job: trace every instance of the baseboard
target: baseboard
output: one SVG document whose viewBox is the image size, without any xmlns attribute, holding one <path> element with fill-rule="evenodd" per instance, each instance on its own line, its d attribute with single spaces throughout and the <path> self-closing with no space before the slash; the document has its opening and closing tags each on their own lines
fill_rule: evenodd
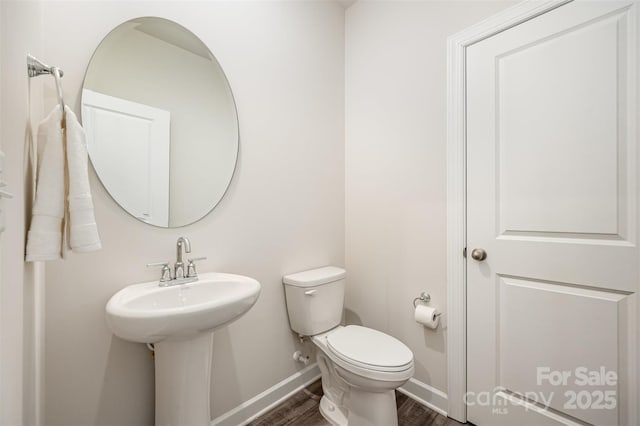
<svg viewBox="0 0 640 426">
<path fill-rule="evenodd" d="M 243 426 L 275 407 L 302 389 L 320 378 L 321 373 L 316 363 L 308 366 L 247 401 L 211 421 L 211 426 Z M 405 385 L 397 390 L 419 403 L 445 416 L 447 415 L 447 395 L 441 391 L 415 379 L 411 378 Z"/>
<path fill-rule="evenodd" d="M 410 398 L 431 409 L 447 417 L 447 408 L 448 404 L 447 395 L 443 392 L 413 378 L 411 378 L 407 383 L 397 390 Z"/>
<path fill-rule="evenodd" d="M 308 366 L 240 405 L 216 418 L 211 421 L 211 426 L 243 426 L 270 410 L 319 378 L 321 375 L 318 365 L 315 363 Z"/>
</svg>

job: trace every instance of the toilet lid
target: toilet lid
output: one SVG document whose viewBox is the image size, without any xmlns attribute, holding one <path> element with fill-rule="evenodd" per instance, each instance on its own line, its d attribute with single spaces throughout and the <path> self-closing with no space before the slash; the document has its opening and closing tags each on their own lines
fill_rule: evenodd
<svg viewBox="0 0 640 426">
<path fill-rule="evenodd" d="M 335 355 L 347 362 L 377 371 L 402 371 L 411 367 L 413 360 L 413 355 L 410 349 L 400 341 L 382 332 L 361 326 L 350 325 L 339 329 L 331 333 L 327 337 L 328 347 Z"/>
</svg>

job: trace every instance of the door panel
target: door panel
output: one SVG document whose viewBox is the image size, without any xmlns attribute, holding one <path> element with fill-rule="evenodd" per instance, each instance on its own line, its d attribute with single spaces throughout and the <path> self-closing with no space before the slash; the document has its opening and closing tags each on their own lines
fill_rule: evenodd
<svg viewBox="0 0 640 426">
<path fill-rule="evenodd" d="M 512 424 L 637 424 L 637 295 L 640 278 L 638 242 L 637 113 L 637 2 L 574 1 L 471 46 L 467 50 L 467 249 L 481 247 L 489 254 L 483 262 L 467 259 L 467 339 L 469 420 L 479 425 Z M 488 391 L 493 397 L 485 404 L 477 396 Z"/>
<path fill-rule="evenodd" d="M 111 189 L 111 194 L 122 207 L 137 218 L 153 225 L 167 227 L 169 222 L 170 143 L 170 112 L 146 105 L 106 95 L 85 89 L 83 93 L 82 116 L 85 128 L 91 130 L 87 135 L 88 150 L 93 165 L 105 186 Z"/>
<path fill-rule="evenodd" d="M 581 392 L 586 372 L 618 371 L 618 349 L 617 345 L 619 313 L 618 304 L 625 296 L 620 294 L 569 286 L 557 282 L 549 283 L 519 278 L 498 276 L 498 305 L 499 319 L 497 365 L 501 385 L 510 390 L 534 391 L 538 400 L 554 409 L 566 412 L 572 416 L 599 425 L 614 425 L 618 423 L 616 409 L 597 409 L 582 413 L 577 404 L 572 404 L 563 396 L 569 391 Z M 604 393 L 610 387 L 594 384 L 588 388 L 592 399 L 600 398 L 601 391 L 604 405 Z M 572 372 L 571 380 L 548 380 L 544 378 L 553 371 Z M 582 370 L 575 371 L 578 366 Z"/>
<path fill-rule="evenodd" d="M 618 199 L 616 190 L 618 181 L 617 94 L 618 71 L 617 54 L 618 24 L 620 16 L 616 15 L 568 31 L 496 56 L 497 131 L 496 148 L 498 176 L 499 224 L 501 232 L 510 231 L 603 234 L 617 235 L 618 227 Z M 576 152 L 583 152 L 579 162 L 566 162 Z M 594 72 L 582 72 L 593 68 L 593 64 L 600 64 Z M 597 168 L 599 173 L 590 173 Z"/>
</svg>

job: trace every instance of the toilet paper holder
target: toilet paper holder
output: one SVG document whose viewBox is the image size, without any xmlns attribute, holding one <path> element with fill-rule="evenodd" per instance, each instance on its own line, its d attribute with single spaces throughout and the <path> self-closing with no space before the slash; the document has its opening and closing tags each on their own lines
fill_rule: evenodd
<svg viewBox="0 0 640 426">
<path fill-rule="evenodd" d="M 431 295 L 425 292 L 422 292 L 419 297 L 417 297 L 413 300 L 413 304 L 414 308 L 416 308 L 418 302 L 429 303 L 431 300 Z"/>
<path fill-rule="evenodd" d="M 422 302 L 426 304 L 430 302 L 431 298 L 430 294 L 425 292 L 421 292 L 420 295 L 413 300 L 413 305 L 414 309 L 417 308 L 417 303 Z M 442 314 L 442 312 L 438 312 L 440 313 L 435 314 L 435 316 L 440 317 Z"/>
</svg>

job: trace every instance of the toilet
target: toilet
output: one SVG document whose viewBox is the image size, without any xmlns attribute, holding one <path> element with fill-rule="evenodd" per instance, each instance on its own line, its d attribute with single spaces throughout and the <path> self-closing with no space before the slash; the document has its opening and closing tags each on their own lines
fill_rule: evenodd
<svg viewBox="0 0 640 426">
<path fill-rule="evenodd" d="M 398 426 L 395 396 L 395 389 L 403 385 L 413 376 L 414 370 L 413 354 L 409 348 L 397 339 L 374 329 L 355 325 L 340 326 L 342 318 L 346 271 L 337 267 L 330 266 L 283 276 L 290 328 L 301 336 L 309 337 L 317 349 L 316 359 L 321 372 L 324 395 L 320 403 L 320 410 L 324 418 L 334 426 Z"/>
</svg>

